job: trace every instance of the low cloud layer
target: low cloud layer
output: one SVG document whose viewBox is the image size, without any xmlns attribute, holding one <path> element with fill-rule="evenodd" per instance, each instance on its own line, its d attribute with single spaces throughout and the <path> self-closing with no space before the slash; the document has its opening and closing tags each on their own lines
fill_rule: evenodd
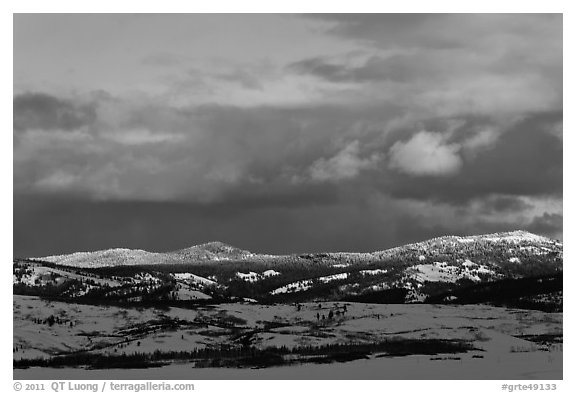
<svg viewBox="0 0 576 393">
<path fill-rule="evenodd" d="M 71 100 L 62 99 L 43 93 L 26 93 L 18 95 L 14 97 L 14 130 L 17 131 L 34 129 L 39 130 L 74 130 L 90 124 L 95 121 L 96 115 L 93 107 L 89 105 L 76 104 Z"/>
</svg>

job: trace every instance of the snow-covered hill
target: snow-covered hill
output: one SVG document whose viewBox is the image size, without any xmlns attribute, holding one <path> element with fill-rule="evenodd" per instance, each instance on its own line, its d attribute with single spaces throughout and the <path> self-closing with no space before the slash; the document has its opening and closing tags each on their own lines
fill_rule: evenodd
<svg viewBox="0 0 576 393">
<path fill-rule="evenodd" d="M 110 266 L 125 265 L 152 264 L 161 260 L 164 255 L 136 249 L 114 248 L 116 249 L 103 250 L 91 252 L 78 252 L 71 254 L 51 256 L 39 258 L 34 258 L 41 260 L 54 263 L 61 265 L 91 268 Z"/>
<path fill-rule="evenodd" d="M 119 248 L 89 252 L 78 252 L 71 254 L 59 255 L 36 258 L 33 259 L 69 266 L 91 268 L 114 266 L 121 266 L 171 264 L 177 264 L 210 261 L 246 260 L 255 255 L 251 253 L 228 245 L 220 242 L 211 242 L 175 251 L 164 253 L 149 252 L 144 250 Z"/>
<path fill-rule="evenodd" d="M 503 249 L 510 253 L 527 250 L 533 253 L 547 253 L 552 251 L 559 252 L 561 257 L 563 246 L 561 242 L 525 231 L 519 230 L 508 232 L 501 232 L 489 234 L 475 235 L 463 237 L 457 236 L 443 236 L 416 243 L 406 245 L 374 253 L 380 255 L 384 255 L 403 254 L 416 251 L 421 253 L 422 257 L 418 256 L 422 261 L 427 255 L 460 252 L 469 252 L 482 251 L 490 249 Z"/>
<path fill-rule="evenodd" d="M 256 255 L 251 252 L 234 247 L 221 242 L 215 241 L 171 252 L 166 254 L 167 257 L 181 260 L 183 262 L 199 260 L 204 261 L 237 260 L 245 260 Z"/>
<path fill-rule="evenodd" d="M 311 260 L 318 262 L 330 263 L 334 267 L 349 266 L 358 263 L 376 262 L 386 260 L 400 260 L 422 264 L 435 262 L 442 258 L 451 257 L 470 260 L 477 262 L 487 255 L 493 262 L 506 261 L 520 265 L 527 259 L 535 255 L 552 255 L 561 261 L 564 247 L 561 242 L 524 231 L 513 231 L 464 237 L 454 236 L 445 236 L 381 251 L 358 253 L 340 252 L 282 255 L 257 254 L 231 246 L 221 242 L 211 242 L 165 253 L 160 253 L 120 248 L 89 252 L 77 252 L 72 254 L 43 257 L 33 259 L 69 266 L 91 268 L 108 266 L 189 264 L 194 263 L 228 261 L 253 261 L 275 263 L 296 260 Z"/>
<path fill-rule="evenodd" d="M 166 253 L 159 253 L 122 248 L 14 261 L 14 293 L 97 299 L 131 301 L 180 301 L 188 299 L 235 301 L 239 299 L 252 299 L 263 302 L 285 302 L 323 300 L 344 300 L 380 303 L 438 301 L 458 301 L 482 302 L 488 299 L 508 302 L 512 299 L 533 305 L 537 296 L 549 294 L 561 300 L 552 304 L 557 309 L 561 308 L 562 274 L 563 266 L 563 246 L 561 242 L 523 231 L 516 231 L 463 237 L 445 236 L 382 251 L 360 253 L 334 252 L 281 255 L 257 254 L 219 242 L 212 242 Z M 105 267 L 110 269 L 90 270 Z"/>
</svg>

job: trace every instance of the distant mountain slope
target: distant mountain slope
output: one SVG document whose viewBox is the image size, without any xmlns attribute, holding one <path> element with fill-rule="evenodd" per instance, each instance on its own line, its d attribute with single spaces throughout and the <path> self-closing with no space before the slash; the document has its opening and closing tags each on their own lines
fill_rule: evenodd
<svg viewBox="0 0 576 393">
<path fill-rule="evenodd" d="M 472 249 L 485 248 L 493 248 L 499 246 L 507 246 L 511 247 L 524 246 L 562 248 L 562 243 L 556 240 L 551 239 L 525 231 L 518 230 L 516 231 L 467 236 L 463 237 L 457 236 L 444 236 L 431 239 L 386 250 L 381 252 L 388 254 L 397 252 L 416 251 L 439 252 L 443 253 L 459 251 L 468 251 Z"/>
<path fill-rule="evenodd" d="M 89 268 L 95 268 L 117 266 L 151 265 L 168 264 L 178 264 L 211 261 L 244 260 L 255 255 L 248 251 L 242 250 L 228 245 L 221 242 L 211 242 L 183 249 L 165 253 L 156 253 L 143 250 L 136 250 L 120 248 L 87 252 L 78 252 L 70 254 L 35 258 L 32 259 L 45 261 L 62 265 Z"/>
<path fill-rule="evenodd" d="M 472 258 L 480 256 L 489 256 L 497 260 L 521 263 L 523 257 L 553 253 L 562 259 L 563 247 L 561 242 L 524 231 L 517 231 L 459 237 L 460 236 L 446 236 L 435 238 L 421 242 L 402 246 L 374 253 L 382 257 L 391 257 L 398 256 L 415 258 L 422 260 L 438 258 L 444 256 L 458 256 L 462 258 Z"/>
<path fill-rule="evenodd" d="M 216 261 L 221 260 L 245 260 L 256 255 L 251 252 L 234 247 L 221 242 L 215 241 L 175 251 L 165 254 L 166 256 L 170 256 L 182 260 L 183 262 L 200 260 L 201 261 L 208 261 L 212 260 Z"/>
<path fill-rule="evenodd" d="M 182 302 L 254 301 L 265 303 L 285 303 L 340 300 L 379 303 L 482 303 L 518 305 L 527 308 L 533 307 L 544 310 L 562 310 L 563 246 L 561 242 L 523 231 L 515 231 L 463 237 L 446 236 L 380 251 L 362 253 L 334 252 L 275 255 L 257 254 L 219 242 L 212 242 L 166 253 L 157 253 L 141 250 L 115 249 L 19 260 L 15 260 L 13 277 L 14 293 L 47 296 L 98 302 Z"/>
<path fill-rule="evenodd" d="M 91 252 L 78 252 L 71 254 L 51 256 L 39 258 L 34 258 L 36 259 L 63 265 L 70 266 L 91 268 L 108 266 L 129 265 L 136 265 L 141 264 L 143 265 L 152 264 L 162 259 L 163 254 L 153 253 L 143 250 L 138 250 L 119 248 L 114 249 L 102 250 Z"/>
<path fill-rule="evenodd" d="M 221 242 L 211 242 L 165 253 L 157 253 L 140 250 L 133 250 L 120 248 L 90 252 L 77 252 L 72 254 L 33 258 L 62 265 L 89 268 L 113 266 L 190 264 L 188 263 L 227 261 L 289 262 L 296 260 L 311 260 L 326 264 L 339 262 L 342 266 L 357 263 L 380 262 L 386 260 L 401 260 L 408 264 L 425 263 L 457 258 L 468 259 L 488 258 L 492 262 L 501 262 L 521 265 L 524 261 L 536 255 L 550 255 L 562 260 L 563 247 L 561 242 L 524 231 L 514 231 L 463 237 L 455 236 L 446 236 L 380 251 L 360 253 L 335 252 L 283 255 L 273 255 L 257 254 L 231 246 Z"/>
</svg>

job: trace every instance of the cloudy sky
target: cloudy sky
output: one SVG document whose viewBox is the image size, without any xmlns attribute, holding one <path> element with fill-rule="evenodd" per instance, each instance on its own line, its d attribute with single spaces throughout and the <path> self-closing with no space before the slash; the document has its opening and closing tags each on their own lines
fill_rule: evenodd
<svg viewBox="0 0 576 393">
<path fill-rule="evenodd" d="M 549 14 L 465 15 L 450 14 L 212 15 L 41 15 L 21 14 L 14 17 L 14 89 L 13 110 L 14 254 L 23 257 L 116 247 L 166 251 L 217 239 L 249 250 L 275 253 L 330 250 L 369 251 L 447 234 L 460 235 L 519 229 L 562 239 L 562 166 L 563 114 L 562 91 L 562 16 Z"/>
</svg>

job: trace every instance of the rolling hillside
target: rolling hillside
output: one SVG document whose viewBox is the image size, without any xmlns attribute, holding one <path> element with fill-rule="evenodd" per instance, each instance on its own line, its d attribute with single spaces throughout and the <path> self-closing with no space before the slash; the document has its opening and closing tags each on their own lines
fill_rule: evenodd
<svg viewBox="0 0 576 393">
<path fill-rule="evenodd" d="M 381 251 L 361 253 L 332 252 L 283 255 L 262 255 L 239 249 L 220 242 L 213 242 L 165 253 L 156 253 L 140 250 L 116 249 L 16 260 L 14 264 L 14 292 L 21 294 L 35 294 L 94 301 L 143 302 L 246 301 L 282 303 L 323 300 L 365 301 L 375 303 L 470 302 L 514 303 L 554 309 L 561 308 L 563 247 L 561 242 L 522 231 L 463 237 L 447 236 Z M 496 283 L 515 283 L 504 286 L 512 288 L 509 292 Z"/>
</svg>

